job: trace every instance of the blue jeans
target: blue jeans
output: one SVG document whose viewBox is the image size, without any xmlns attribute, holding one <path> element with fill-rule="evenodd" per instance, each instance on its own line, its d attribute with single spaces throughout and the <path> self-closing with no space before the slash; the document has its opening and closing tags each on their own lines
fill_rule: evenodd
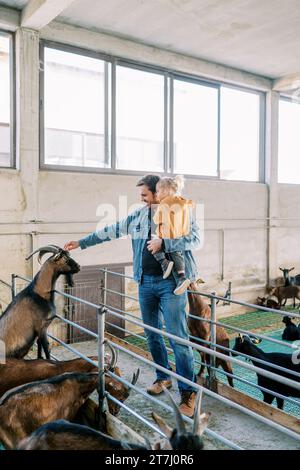
<svg viewBox="0 0 300 470">
<path fill-rule="evenodd" d="M 164 280 L 162 276 L 143 275 L 142 281 L 139 287 L 139 299 L 143 321 L 144 323 L 156 328 L 162 329 L 162 319 L 164 319 L 167 332 L 184 339 L 189 339 L 187 328 L 185 307 L 187 302 L 187 297 L 186 293 L 179 295 L 172 294 L 177 284 L 172 276 Z M 194 369 L 194 362 L 192 348 L 188 346 L 180 344 L 170 338 L 170 343 L 175 355 L 176 372 L 183 377 L 195 382 Z M 149 348 L 155 363 L 168 369 L 171 369 L 168 358 L 167 350 L 162 335 L 145 329 L 145 333 L 147 338 Z M 162 380 L 171 378 L 167 373 L 156 369 L 157 379 Z M 180 391 L 186 390 L 193 391 L 192 387 L 178 380 L 178 387 Z"/>
</svg>

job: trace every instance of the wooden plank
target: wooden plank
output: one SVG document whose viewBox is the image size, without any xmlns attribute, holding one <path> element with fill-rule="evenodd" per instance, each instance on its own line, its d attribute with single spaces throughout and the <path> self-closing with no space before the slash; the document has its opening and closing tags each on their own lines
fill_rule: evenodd
<svg viewBox="0 0 300 470">
<path fill-rule="evenodd" d="M 249 396 L 240 391 L 218 381 L 216 381 L 216 393 L 242 406 L 287 428 L 300 434 L 300 419 L 274 407 L 264 402 Z M 134 345 L 130 345 L 122 340 L 106 333 L 107 338 L 114 342 L 123 346 L 145 358 L 152 360 L 151 354 Z M 208 381 L 202 377 L 197 377 L 197 383 L 208 389 Z"/>
<path fill-rule="evenodd" d="M 109 435 L 114 438 L 126 441 L 133 443 L 142 445 L 147 446 L 147 444 L 143 437 L 130 428 L 116 417 L 107 412 L 106 413 L 106 430 Z"/>
<path fill-rule="evenodd" d="M 298 433 L 300 433 L 300 419 L 261 401 L 247 395 L 242 392 L 235 389 L 225 384 L 218 382 L 218 393 L 222 396 L 231 400 L 258 414 L 275 422 L 276 423 L 281 425 Z"/>
<path fill-rule="evenodd" d="M 105 411 L 106 433 L 113 438 L 147 446 L 145 439 L 121 421 L 116 417 L 112 415 L 107 411 Z M 79 423 L 90 427 L 98 431 L 98 425 L 96 421 L 98 410 L 98 406 L 93 399 L 89 398 L 80 409 L 75 421 Z"/>
<path fill-rule="evenodd" d="M 149 352 L 144 350 L 137 346 L 130 344 L 122 339 L 114 336 L 109 333 L 105 332 L 105 334 L 106 338 L 115 343 L 120 345 L 120 346 L 124 347 L 130 351 L 131 351 L 147 359 L 152 360 L 152 356 Z"/>
</svg>

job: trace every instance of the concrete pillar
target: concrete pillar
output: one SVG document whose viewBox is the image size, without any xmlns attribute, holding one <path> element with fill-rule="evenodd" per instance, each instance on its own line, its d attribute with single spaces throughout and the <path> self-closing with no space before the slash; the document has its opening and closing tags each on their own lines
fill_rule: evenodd
<svg viewBox="0 0 300 470">
<path fill-rule="evenodd" d="M 34 231 L 34 225 L 28 225 L 28 222 L 38 219 L 39 215 L 38 200 L 39 155 L 39 33 L 35 31 L 21 28 L 16 32 L 16 100 L 17 110 L 16 114 L 17 118 L 17 167 L 20 171 L 20 177 L 23 199 L 23 223 L 26 223 L 26 231 Z M 27 275 L 31 276 L 33 272 L 33 267 L 29 262 L 27 270 Z M 27 249 L 29 251 L 32 244 L 28 236 Z"/>
<path fill-rule="evenodd" d="M 279 99 L 279 93 L 271 91 L 267 93 L 266 100 L 266 182 L 268 186 L 268 215 L 267 254 L 267 284 L 271 280 L 279 276 L 277 257 L 277 248 L 278 228 L 280 224 L 278 220 L 279 214 L 279 199 L 278 176 L 278 121 Z"/>
</svg>

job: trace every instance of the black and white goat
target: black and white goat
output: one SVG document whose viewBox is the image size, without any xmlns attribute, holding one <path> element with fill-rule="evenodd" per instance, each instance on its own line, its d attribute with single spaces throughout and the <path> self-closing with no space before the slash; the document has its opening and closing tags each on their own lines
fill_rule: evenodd
<svg viewBox="0 0 300 470">
<path fill-rule="evenodd" d="M 80 271 L 80 266 L 70 256 L 68 252 L 55 245 L 48 245 L 40 248 L 31 253 L 26 259 L 28 259 L 36 253 L 40 253 L 38 259 L 40 261 L 43 255 L 49 253 L 53 254 L 43 265 L 30 284 L 18 294 L 8 306 L 0 318 L 0 339 L 5 343 L 6 351 L 6 356 L 12 358 L 23 358 L 28 352 L 37 337 L 38 342 L 38 357 L 42 358 L 42 347 L 48 360 L 50 357 L 49 346 L 46 333 L 47 328 L 56 315 L 54 300 L 54 295 L 55 283 L 60 275 L 65 275 L 69 285 L 73 286 L 72 275 Z"/>
<path fill-rule="evenodd" d="M 284 286 L 286 287 L 292 285 L 300 285 L 300 274 L 298 274 L 295 276 L 290 276 L 290 272 L 296 268 L 293 267 L 291 268 L 279 268 L 283 273 L 284 282 L 285 282 Z"/>
</svg>

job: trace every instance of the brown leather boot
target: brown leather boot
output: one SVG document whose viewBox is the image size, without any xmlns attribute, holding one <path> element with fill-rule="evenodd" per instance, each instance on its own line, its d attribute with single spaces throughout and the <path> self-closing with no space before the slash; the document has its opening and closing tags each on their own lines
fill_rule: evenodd
<svg viewBox="0 0 300 470">
<path fill-rule="evenodd" d="M 147 388 L 147 393 L 151 395 L 158 395 L 162 393 L 163 391 L 163 386 L 168 389 L 170 389 L 172 386 L 172 380 L 164 379 L 166 380 L 161 380 L 157 379 L 150 387 Z"/>
<path fill-rule="evenodd" d="M 182 391 L 180 392 L 181 396 L 181 401 L 179 407 L 180 412 L 184 415 L 191 418 L 193 417 L 195 406 L 196 396 L 196 392 L 186 391 Z"/>
</svg>

